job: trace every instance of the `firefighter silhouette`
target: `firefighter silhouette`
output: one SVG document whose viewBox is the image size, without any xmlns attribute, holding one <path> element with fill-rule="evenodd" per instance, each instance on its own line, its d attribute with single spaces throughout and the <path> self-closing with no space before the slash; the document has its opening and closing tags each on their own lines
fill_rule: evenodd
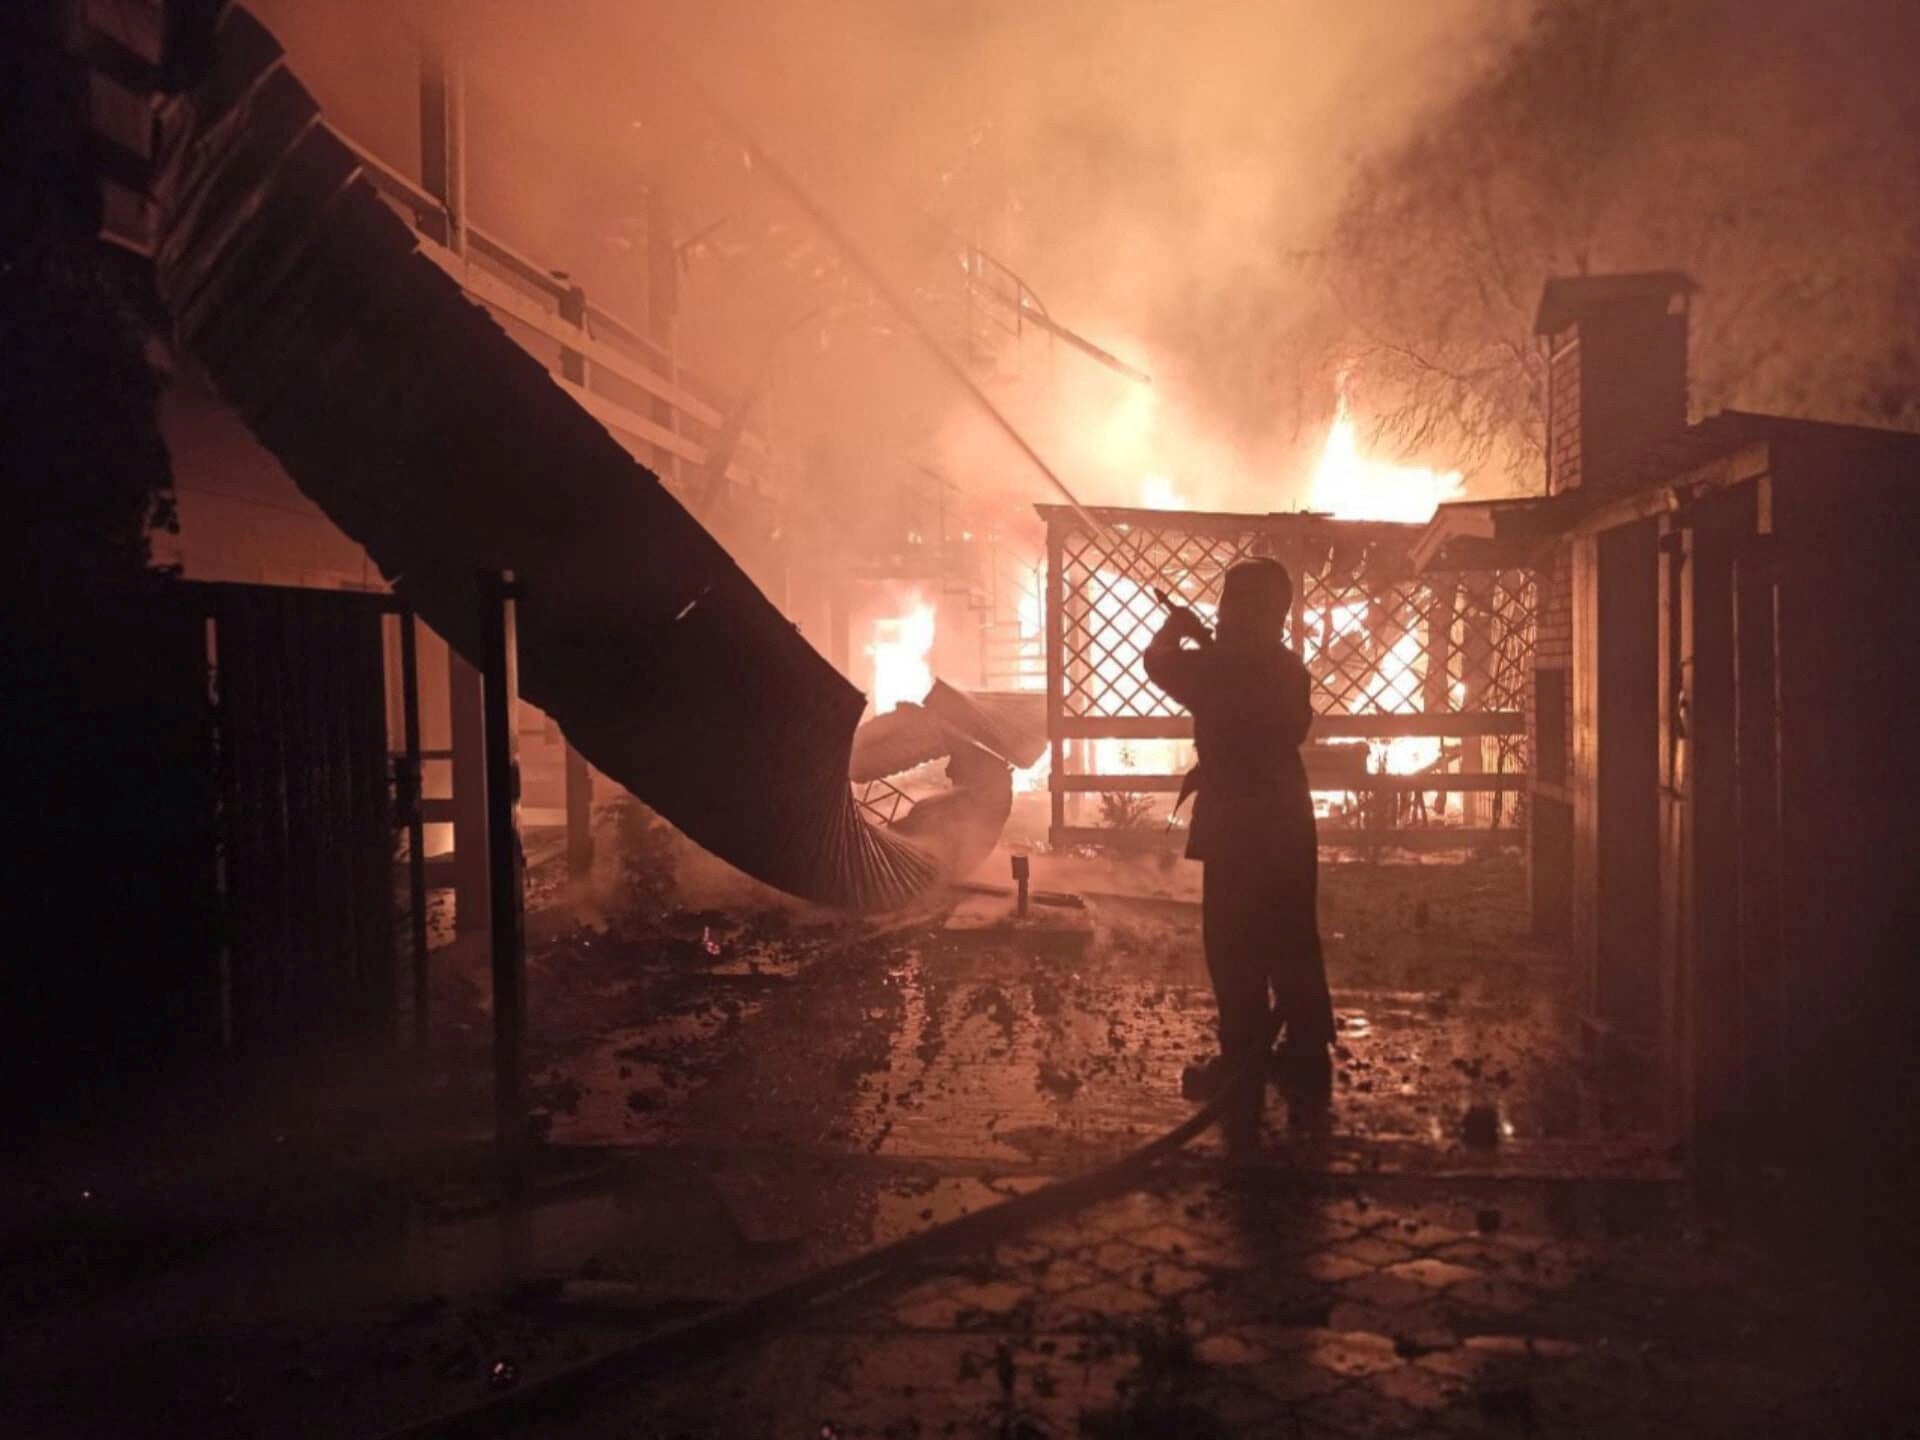
<svg viewBox="0 0 1920 1440">
<path fill-rule="evenodd" d="M 1232 566 L 1224 578 L 1215 631 L 1184 607 L 1175 604 L 1143 655 L 1147 677 L 1192 713 L 1198 762 L 1181 792 L 1195 794 L 1187 857 L 1203 863 L 1203 945 L 1219 1012 L 1220 1061 L 1199 1080 L 1203 1090 L 1258 1054 L 1279 1025 L 1285 1034 L 1274 1064 L 1301 1120 L 1325 1107 L 1330 1091 L 1333 1020 L 1317 923 L 1317 841 L 1312 801 L 1300 752 L 1312 720 L 1309 673 L 1282 637 L 1292 601 L 1292 577 L 1277 560 L 1253 559 Z M 1245 1141 L 1255 1132 L 1265 1084 L 1249 1084 L 1237 1096 L 1228 1116 L 1229 1141 Z"/>
</svg>

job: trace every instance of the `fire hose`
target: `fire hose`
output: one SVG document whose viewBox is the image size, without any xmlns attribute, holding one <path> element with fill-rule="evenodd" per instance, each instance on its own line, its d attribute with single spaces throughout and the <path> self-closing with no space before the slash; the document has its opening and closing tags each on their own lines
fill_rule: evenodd
<svg viewBox="0 0 1920 1440">
<path fill-rule="evenodd" d="M 1141 1185 L 1155 1168 L 1218 1122 L 1247 1086 L 1265 1083 L 1266 1056 L 1280 1028 L 1277 1021 L 1259 1050 L 1227 1076 L 1219 1092 L 1184 1122 L 1111 1162 L 920 1231 L 676 1325 L 657 1330 L 590 1359 L 553 1372 L 486 1399 L 386 1433 L 380 1440 L 434 1440 L 511 1434 L 527 1426 L 580 1413 L 588 1404 L 694 1360 L 709 1359 L 815 1304 L 828 1303 L 903 1275 L 915 1265 L 939 1255 L 992 1245 L 1038 1222 L 1070 1214 Z"/>
</svg>

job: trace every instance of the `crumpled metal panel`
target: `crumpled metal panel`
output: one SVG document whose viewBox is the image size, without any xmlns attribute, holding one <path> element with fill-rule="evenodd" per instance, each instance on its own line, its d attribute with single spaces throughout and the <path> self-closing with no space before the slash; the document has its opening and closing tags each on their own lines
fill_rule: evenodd
<svg viewBox="0 0 1920 1440">
<path fill-rule="evenodd" d="M 1019 692 L 961 691 L 938 679 L 920 703 L 905 703 L 860 725 L 854 736 L 850 778 L 857 784 L 888 778 L 971 745 L 985 751 L 1012 769 L 1025 769 L 1035 764 L 1046 749 L 1044 695 Z"/>
<path fill-rule="evenodd" d="M 897 775 L 949 754 L 965 739 L 949 725 L 920 704 L 904 703 L 863 723 L 855 732 L 850 760 L 850 779 L 856 784 L 864 784 Z"/>
<path fill-rule="evenodd" d="M 1036 763 L 1048 747 L 1044 694 L 1036 692 L 992 691 L 961 691 L 936 680 L 924 702 L 926 708 L 973 742 L 1003 759 L 1013 769 L 1027 769 Z"/>
<path fill-rule="evenodd" d="M 864 700 L 768 601 L 701 525 L 480 308 L 416 250 L 413 233 L 385 208 L 283 62 L 273 37 L 242 9 L 223 20 L 210 75 L 167 107 L 156 193 L 162 215 L 156 261 L 157 284 L 183 347 L 311 498 L 365 548 L 406 600 L 464 656 L 478 655 L 478 575 L 510 569 L 522 583 L 520 676 L 523 695 L 555 718 L 578 751 L 710 851 L 764 882 L 816 902 L 867 909 L 898 904 L 938 883 L 941 867 L 925 849 L 865 823 L 850 798 L 847 761 Z"/>
</svg>

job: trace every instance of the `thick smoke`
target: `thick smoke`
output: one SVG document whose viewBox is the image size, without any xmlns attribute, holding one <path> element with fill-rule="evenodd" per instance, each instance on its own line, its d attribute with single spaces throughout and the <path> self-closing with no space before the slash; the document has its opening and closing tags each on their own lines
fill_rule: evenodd
<svg viewBox="0 0 1920 1440">
<path fill-rule="evenodd" d="M 1188 504 L 1276 508 L 1299 500 L 1298 468 L 1331 401 L 1325 373 L 1296 366 L 1284 343 L 1313 299 L 1295 255 L 1314 244 L 1357 160 L 1395 142 L 1484 69 L 1525 20 L 1526 0 L 1257 0 L 1197 5 L 1128 0 L 1068 0 L 1042 5 L 834 0 L 726 0 L 706 6 L 446 3 L 401 14 L 369 0 L 273 0 L 261 7 L 331 111 L 383 152 L 418 148 L 407 70 L 421 43 L 436 43 L 465 59 L 473 218 L 570 271 L 615 309 L 641 307 L 647 185 L 669 195 L 681 258 L 682 351 L 724 385 L 743 387 L 769 351 L 787 434 L 850 489 L 880 488 L 913 460 L 938 468 L 966 493 L 1032 501 L 1046 488 L 921 354 L 841 255 L 745 157 L 737 133 L 705 103 L 709 97 L 801 178 L 957 349 L 968 348 L 959 257 L 970 242 L 1013 269 L 1059 321 L 1154 375 L 1146 389 L 1058 343 L 1013 343 L 986 313 L 972 315 L 973 354 L 991 391 L 1086 499 L 1131 504 L 1145 475 L 1161 475 Z M 369 24 L 391 40 L 368 48 Z"/>
<path fill-rule="evenodd" d="M 865 247 L 1075 489 L 1090 501 L 1136 502 L 1143 482 L 1194 507 L 1281 508 L 1297 503 L 1346 358 L 1359 421 L 1386 422 L 1405 459 L 1470 470 L 1481 488 L 1532 477 L 1538 377 L 1528 318 L 1541 278 L 1565 270 L 1688 265 L 1707 288 L 1695 326 L 1698 400 L 1913 424 L 1910 251 L 1915 120 L 1898 65 L 1911 51 L 1913 6 L 1879 0 L 1810 7 L 1788 0 L 1271 0 L 1213 4 L 1062 0 L 1042 5 L 851 0 L 727 0 L 691 7 L 598 0 L 557 10 L 497 0 L 267 0 L 261 7 L 332 114 L 384 155 L 414 163 L 418 52 L 428 40 L 466 60 L 472 215 L 627 314 L 644 309 L 649 186 L 667 199 L 679 261 L 681 355 L 734 394 L 768 368 L 767 419 L 839 517 L 877 514 L 931 467 L 968 495 L 1021 508 L 1046 486 L 921 352 L 844 255 L 746 155 L 740 131 L 756 136 Z M 1005 334 L 1006 312 L 967 312 L 960 261 L 970 243 L 1012 268 L 1059 322 L 1154 375 L 1151 388 L 1124 379 L 1061 343 Z"/>
</svg>

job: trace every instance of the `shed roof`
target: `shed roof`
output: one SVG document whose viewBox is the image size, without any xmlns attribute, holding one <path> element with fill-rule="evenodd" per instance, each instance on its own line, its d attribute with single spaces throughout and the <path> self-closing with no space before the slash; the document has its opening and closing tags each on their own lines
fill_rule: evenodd
<svg viewBox="0 0 1920 1440">
<path fill-rule="evenodd" d="M 1450 502 L 1439 506 L 1410 551 L 1416 571 L 1439 570 L 1524 568 L 1533 564 L 1542 546 L 1558 536 L 1570 514 L 1574 494 Z"/>
<path fill-rule="evenodd" d="M 1618 483 L 1594 490 L 1578 489 L 1550 497 L 1458 502 L 1440 506 L 1412 548 L 1416 569 L 1486 568 L 1533 564 L 1543 544 L 1590 521 L 1604 527 L 1612 522 L 1603 518 L 1619 505 L 1628 507 L 1698 476 L 1698 472 L 1754 444 L 1855 445 L 1862 442 L 1906 448 L 1920 466 L 1920 435 L 1899 431 L 1737 411 L 1724 411 L 1675 432 L 1644 450 L 1622 470 Z"/>
<path fill-rule="evenodd" d="M 1797 441 L 1811 445 L 1869 442 L 1911 446 L 1920 455 L 1920 435 L 1902 431 L 1732 410 L 1719 412 L 1670 435 L 1639 453 L 1624 469 L 1613 494 L 1628 493 L 1680 480 L 1690 472 L 1756 442 Z"/>
</svg>

